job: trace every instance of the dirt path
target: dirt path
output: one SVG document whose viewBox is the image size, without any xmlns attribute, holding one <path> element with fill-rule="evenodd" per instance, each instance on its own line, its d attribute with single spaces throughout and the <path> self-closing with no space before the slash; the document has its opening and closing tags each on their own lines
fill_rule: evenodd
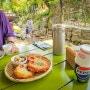
<svg viewBox="0 0 90 90">
<path fill-rule="evenodd" d="M 17 38 L 16 43 L 20 43 L 25 44 L 25 45 L 30 44 L 36 41 L 41 41 L 49 39 L 52 39 L 52 32 L 51 30 L 48 34 L 42 35 L 39 30 L 33 30 L 33 33 L 31 38 L 26 38 L 26 31 L 25 24 L 22 25 L 24 26 L 22 26 L 20 31 L 16 32 L 16 36 Z"/>
<path fill-rule="evenodd" d="M 25 27 L 26 26 L 23 26 L 20 32 L 16 33 L 17 38 L 16 43 L 27 45 L 35 42 L 36 41 L 43 41 L 48 39 L 52 39 L 52 31 L 48 32 L 48 34 L 44 35 L 40 34 L 39 30 L 35 31 L 33 31 L 33 34 L 31 38 L 26 38 Z M 71 46 L 75 45 L 71 43 L 72 42 L 66 41 L 66 44 L 70 46 Z"/>
</svg>

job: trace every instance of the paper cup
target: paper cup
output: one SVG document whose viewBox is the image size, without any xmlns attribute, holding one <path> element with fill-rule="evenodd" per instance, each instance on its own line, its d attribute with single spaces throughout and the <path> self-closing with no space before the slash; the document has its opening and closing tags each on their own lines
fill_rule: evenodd
<svg viewBox="0 0 90 90">
<path fill-rule="evenodd" d="M 12 44 L 6 44 L 2 46 L 4 51 L 6 55 L 10 55 L 10 51 L 12 47 Z"/>
</svg>

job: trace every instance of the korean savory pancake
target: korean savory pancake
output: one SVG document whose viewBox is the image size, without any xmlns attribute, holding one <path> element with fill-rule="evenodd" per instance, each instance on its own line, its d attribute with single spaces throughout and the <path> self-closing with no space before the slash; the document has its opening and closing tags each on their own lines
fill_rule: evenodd
<svg viewBox="0 0 90 90">
<path fill-rule="evenodd" d="M 19 79 L 26 79 L 32 77 L 34 73 L 28 70 L 27 68 L 27 64 L 21 64 L 23 65 L 19 65 L 15 68 L 14 73 L 15 77 Z"/>
<path fill-rule="evenodd" d="M 32 54 L 28 55 L 27 60 L 30 61 L 28 60 L 33 60 L 38 58 L 42 58 L 42 55 L 38 54 Z"/>
<path fill-rule="evenodd" d="M 40 55 L 40 57 L 38 57 L 39 55 L 36 55 L 36 56 L 34 55 L 34 57 L 32 57 L 32 59 L 29 60 L 28 64 L 27 64 L 28 70 L 30 70 L 30 71 L 38 73 L 37 72 L 44 72 L 47 71 L 49 68 L 50 67 L 50 61 L 46 58 Z M 37 57 L 36 57 L 37 56 Z"/>
</svg>

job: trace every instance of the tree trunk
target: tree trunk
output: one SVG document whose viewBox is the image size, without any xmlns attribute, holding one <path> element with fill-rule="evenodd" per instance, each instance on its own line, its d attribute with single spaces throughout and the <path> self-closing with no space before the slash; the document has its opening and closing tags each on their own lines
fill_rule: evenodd
<svg viewBox="0 0 90 90">
<path fill-rule="evenodd" d="M 64 20 L 64 14 L 63 11 L 64 13 L 63 8 L 64 4 L 64 0 L 60 0 L 60 23 L 62 24 Z"/>
<path fill-rule="evenodd" d="M 82 13 L 85 25 L 86 27 L 86 0 L 82 0 Z"/>
</svg>

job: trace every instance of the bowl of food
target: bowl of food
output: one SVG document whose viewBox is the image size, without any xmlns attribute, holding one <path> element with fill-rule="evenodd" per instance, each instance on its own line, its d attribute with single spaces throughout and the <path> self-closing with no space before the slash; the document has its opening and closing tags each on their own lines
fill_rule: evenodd
<svg viewBox="0 0 90 90">
<path fill-rule="evenodd" d="M 23 55 L 15 55 L 17 56 L 13 56 L 11 59 L 11 61 L 14 65 L 18 65 L 27 63 L 27 57 Z"/>
</svg>

